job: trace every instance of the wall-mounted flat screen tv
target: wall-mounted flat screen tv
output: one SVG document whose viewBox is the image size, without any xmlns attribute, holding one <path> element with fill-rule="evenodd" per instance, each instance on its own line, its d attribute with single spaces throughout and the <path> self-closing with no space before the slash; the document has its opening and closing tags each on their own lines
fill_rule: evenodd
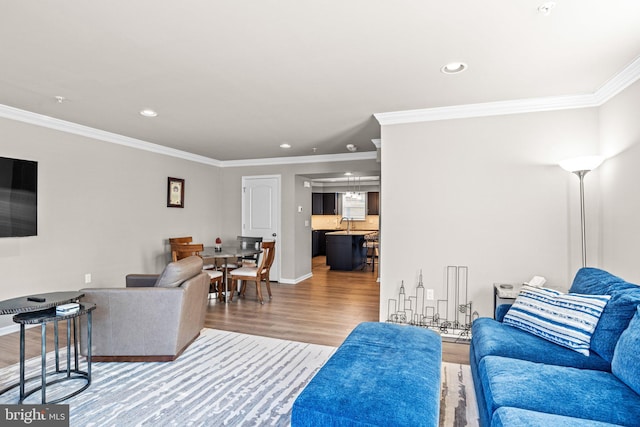
<svg viewBox="0 0 640 427">
<path fill-rule="evenodd" d="M 32 161 L 0 157 L 0 237 L 14 237 L 33 236 L 37 235 L 37 162 Z"/>
</svg>

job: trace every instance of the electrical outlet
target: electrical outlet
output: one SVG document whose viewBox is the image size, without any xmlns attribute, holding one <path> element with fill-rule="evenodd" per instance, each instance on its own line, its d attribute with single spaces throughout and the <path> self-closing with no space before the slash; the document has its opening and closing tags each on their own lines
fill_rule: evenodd
<svg viewBox="0 0 640 427">
<path fill-rule="evenodd" d="M 427 289 L 426 292 L 426 296 L 427 300 L 434 300 L 434 290 L 432 289 Z"/>
<path fill-rule="evenodd" d="M 85 279 L 84 277 L 85 283 L 86 284 L 90 284 L 92 280 L 91 274 L 90 273 L 86 273 L 88 274 L 85 274 Z"/>
</svg>

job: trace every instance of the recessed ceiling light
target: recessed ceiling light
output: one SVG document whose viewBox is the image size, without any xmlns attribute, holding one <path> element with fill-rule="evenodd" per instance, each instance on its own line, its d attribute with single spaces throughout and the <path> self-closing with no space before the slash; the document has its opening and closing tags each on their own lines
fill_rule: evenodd
<svg viewBox="0 0 640 427">
<path fill-rule="evenodd" d="M 282 143 L 284 144 L 280 144 L 280 148 L 287 149 L 291 148 L 291 145 L 287 143 Z"/>
<path fill-rule="evenodd" d="M 551 15 L 550 14 L 553 8 L 555 8 L 556 4 L 554 1 L 550 1 L 543 4 L 538 7 L 538 12 L 545 16 Z"/>
<path fill-rule="evenodd" d="M 350 172 L 345 172 L 344 175 L 346 176 L 350 176 L 353 174 Z"/>
<path fill-rule="evenodd" d="M 358 147 L 356 145 L 352 144 L 347 144 L 346 147 L 348 151 L 353 152 L 357 151 Z"/>
<path fill-rule="evenodd" d="M 146 117 L 155 117 L 159 114 L 157 112 L 151 109 L 144 109 L 140 111 L 140 114 Z"/>
<path fill-rule="evenodd" d="M 453 62 L 445 65 L 441 68 L 441 72 L 442 72 L 446 74 L 456 74 L 462 72 L 468 68 L 467 64 L 466 64 L 462 62 Z"/>
<path fill-rule="evenodd" d="M 54 98 L 56 99 L 57 103 L 61 104 L 66 101 L 66 98 L 63 96 L 55 96 Z"/>
</svg>

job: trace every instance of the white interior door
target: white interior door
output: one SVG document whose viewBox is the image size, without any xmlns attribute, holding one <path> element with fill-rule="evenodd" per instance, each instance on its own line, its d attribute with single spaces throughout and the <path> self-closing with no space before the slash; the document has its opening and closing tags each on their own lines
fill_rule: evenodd
<svg viewBox="0 0 640 427">
<path fill-rule="evenodd" d="M 265 240 L 276 240 L 276 255 L 270 273 L 270 281 L 280 281 L 280 260 L 281 248 L 279 236 L 280 230 L 280 196 L 281 180 L 279 175 L 242 177 L 242 236 L 261 237 Z"/>
</svg>

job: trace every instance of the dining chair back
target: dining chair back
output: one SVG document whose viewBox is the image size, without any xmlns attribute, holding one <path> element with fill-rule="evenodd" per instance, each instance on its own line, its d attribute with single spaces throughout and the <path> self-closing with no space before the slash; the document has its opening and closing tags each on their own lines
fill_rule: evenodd
<svg viewBox="0 0 640 427">
<path fill-rule="evenodd" d="M 275 258 L 275 241 L 269 242 L 262 242 L 262 256 L 260 264 L 256 267 L 242 267 L 231 271 L 231 286 L 230 301 L 232 301 L 238 280 L 242 281 L 242 285 L 240 293 L 243 297 L 245 293 L 247 280 L 256 282 L 256 289 L 259 301 L 262 305 L 264 303 L 262 295 L 261 285 L 264 279 L 270 300 L 272 296 L 270 285 L 270 269 Z"/>
<path fill-rule="evenodd" d="M 204 250 L 204 244 L 182 243 L 174 243 L 171 247 L 172 255 L 172 259 L 174 262 L 187 257 L 195 255 L 200 257 L 200 253 Z"/>
<path fill-rule="evenodd" d="M 174 262 L 190 256 L 200 256 L 200 252 L 204 250 L 204 244 L 182 243 L 173 243 L 171 247 L 172 253 L 172 259 Z M 214 264 L 203 265 L 203 271 L 209 275 L 210 281 L 210 295 L 217 292 L 220 301 L 222 298 L 221 286 L 223 281 L 223 273 L 214 269 Z"/>
<path fill-rule="evenodd" d="M 192 243 L 193 240 L 191 236 L 184 236 L 186 237 L 181 237 L 169 238 L 169 242 L 171 245 L 176 244 L 185 244 Z"/>
</svg>

